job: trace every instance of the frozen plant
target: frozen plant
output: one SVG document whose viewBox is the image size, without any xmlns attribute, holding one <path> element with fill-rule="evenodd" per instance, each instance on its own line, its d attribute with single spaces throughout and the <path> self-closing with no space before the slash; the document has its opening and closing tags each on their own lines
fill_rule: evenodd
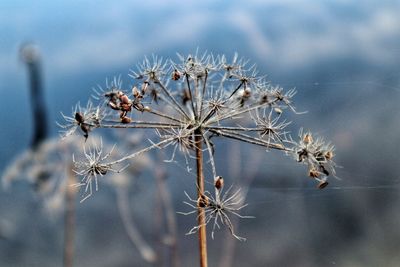
<svg viewBox="0 0 400 267">
<path fill-rule="evenodd" d="M 1 174 L 3 188 L 8 189 L 15 180 L 26 180 L 33 185 L 35 196 L 40 200 L 47 214 L 57 218 L 62 215 L 64 219 L 64 234 L 63 267 L 73 266 L 74 251 L 76 186 L 76 174 L 79 163 L 75 165 L 73 171 L 74 159 L 69 154 L 79 152 L 86 141 L 75 135 L 60 142 L 59 138 L 49 138 L 47 131 L 47 106 L 43 96 L 40 54 L 36 45 L 27 43 L 21 47 L 20 56 L 28 68 L 31 105 L 33 116 L 33 129 L 31 145 L 13 160 Z M 148 245 L 136 228 L 127 205 L 129 199 L 125 196 L 130 184 L 145 167 L 149 165 L 150 159 L 145 155 L 136 160 L 135 166 L 130 168 L 122 174 L 109 175 L 107 181 L 116 190 L 118 210 L 128 235 L 132 242 L 137 248 L 144 259 L 149 262 L 154 262 L 157 256 L 153 249 Z M 68 124 L 60 125 L 69 131 L 61 131 L 63 137 L 70 136 L 79 127 L 87 138 L 90 129 L 88 126 L 82 123 L 75 123 L 84 120 L 78 116 L 82 114 L 93 125 L 104 116 L 100 111 L 104 109 L 96 108 L 89 101 L 85 109 L 78 104 L 74 109 L 75 118 L 69 118 L 63 115 Z M 98 149 L 89 149 L 86 159 L 94 161 L 93 165 L 99 167 L 92 170 L 95 175 L 106 171 L 107 167 L 97 163 L 103 158 L 95 157 L 103 153 Z M 104 142 L 104 146 L 101 138 L 92 135 L 91 138 L 94 143 L 100 143 L 103 150 L 112 151 L 114 147 Z M 90 165 L 80 165 L 84 173 L 90 171 Z M 113 157 L 111 152 L 107 154 L 107 158 Z M 84 192 L 83 201 L 88 194 Z M 4 236 L 8 238 L 7 230 Z M 138 138 L 131 135 L 130 138 Z M 6 231 L 8 227 L 3 227 Z M 88 179 L 93 178 L 89 175 Z"/>
<path fill-rule="evenodd" d="M 146 59 L 128 74 L 132 79 L 132 85 L 125 89 L 120 77 L 95 90 L 95 98 L 101 100 L 97 106 L 91 104 L 84 110 L 75 109 L 71 116 L 65 116 L 67 122 L 63 127 L 68 135 L 80 128 L 86 138 L 97 128 L 153 129 L 154 134 L 148 137 L 148 145 L 116 160 L 110 160 L 105 156 L 100 156 L 99 161 L 90 156 L 83 162 L 75 162 L 78 174 L 82 176 L 81 185 L 90 190 L 92 182 L 114 170 L 118 170 L 124 166 L 125 162 L 151 150 L 172 147 L 171 162 L 178 159 L 177 151 L 183 154 L 189 171 L 190 158 L 196 161 L 196 183 L 197 195 L 195 199 L 189 197 L 188 205 L 196 210 L 185 214 L 197 213 L 197 223 L 189 233 L 199 232 L 200 266 L 207 266 L 206 225 L 212 223 L 212 238 L 215 229 L 225 224 L 235 238 L 242 240 L 234 231 L 230 216 L 237 216 L 241 218 L 248 217 L 238 213 L 245 206 L 241 200 L 240 192 L 228 190 L 222 193 L 224 179 L 219 176 L 214 160 L 214 154 L 218 151 L 215 141 L 221 138 L 231 139 L 259 146 L 267 150 L 277 150 L 294 156 L 298 162 L 307 164 L 309 176 L 316 180 L 320 189 L 328 185 L 327 178 L 334 171 L 333 146 L 318 138 L 314 139 L 311 133 L 300 133 L 300 141 L 293 140 L 286 128 L 290 123 L 282 118 L 286 110 L 298 114 L 294 105 L 293 98 L 297 92 L 293 89 L 285 91 L 279 86 L 273 86 L 264 77 L 259 75 L 255 65 L 250 65 L 249 61 L 239 58 L 236 53 L 230 61 L 223 55 L 201 54 L 197 52 L 193 55 L 178 55 L 177 61 L 167 60 L 153 55 L 151 59 Z M 204 156 L 211 169 L 213 177 L 207 177 L 214 185 L 214 194 L 205 190 Z"/>
<path fill-rule="evenodd" d="M 222 192 L 224 181 L 222 177 L 218 176 L 215 181 L 215 188 L 216 190 L 215 197 L 207 191 L 198 199 L 193 199 L 185 192 L 186 195 L 190 202 L 183 202 L 193 208 L 194 210 L 186 213 L 180 212 L 180 214 L 187 215 L 197 212 L 197 208 L 200 207 L 204 208 L 205 214 L 205 225 L 196 225 L 187 233 L 190 234 L 196 233 L 201 227 L 206 225 L 211 222 L 213 223 L 211 234 L 212 238 L 214 238 L 214 233 L 216 228 L 220 228 L 220 223 L 226 225 L 234 237 L 241 241 L 245 241 L 246 239 L 235 234 L 234 231 L 232 222 L 228 215 L 232 214 L 237 216 L 240 218 L 254 218 L 250 216 L 241 216 L 238 212 L 248 204 L 243 204 L 243 199 L 239 189 L 235 192 L 231 194 L 232 185 L 223 195 Z"/>
</svg>

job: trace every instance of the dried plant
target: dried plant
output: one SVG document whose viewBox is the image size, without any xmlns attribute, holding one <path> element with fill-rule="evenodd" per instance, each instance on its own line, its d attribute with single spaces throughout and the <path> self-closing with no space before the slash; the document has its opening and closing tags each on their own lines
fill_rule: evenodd
<svg viewBox="0 0 400 267">
<path fill-rule="evenodd" d="M 232 185 L 225 193 L 222 194 L 223 184 L 223 178 L 219 175 L 215 181 L 216 193 L 214 198 L 211 193 L 207 191 L 198 199 L 193 199 L 185 192 L 186 195 L 190 202 L 183 202 L 193 208 L 195 210 L 188 212 L 179 212 L 180 214 L 187 215 L 193 214 L 197 212 L 198 207 L 204 208 L 205 214 L 205 225 L 195 225 L 187 234 L 192 234 L 197 232 L 204 226 L 212 222 L 213 226 L 212 227 L 211 236 L 213 239 L 216 228 L 220 229 L 220 223 L 228 227 L 232 236 L 241 241 L 245 241 L 246 239 L 235 234 L 234 231 L 232 222 L 229 215 L 234 215 L 240 218 L 255 218 L 251 216 L 243 216 L 238 213 L 241 209 L 247 206 L 247 204 L 243 204 L 243 198 L 239 189 L 231 194 Z"/>
<path fill-rule="evenodd" d="M 132 181 L 132 177 L 137 177 L 140 172 L 150 165 L 150 159 L 145 155 L 137 159 L 134 167 L 130 167 L 123 175 L 105 165 L 101 165 L 101 161 L 113 158 L 112 152 L 115 147 L 103 142 L 97 135 L 91 137 L 94 144 L 99 143 L 99 147 L 91 148 L 86 152 L 84 140 L 77 136 L 64 139 L 80 128 L 87 140 L 91 127 L 85 123 L 96 124 L 105 117 L 104 110 L 95 106 L 90 101 L 84 109 L 78 105 L 73 109 L 75 117 L 71 118 L 62 114 L 66 124 L 60 126 L 66 130 L 61 130 L 63 139 L 62 143 L 58 138 L 48 138 L 47 127 L 47 106 L 44 100 L 43 95 L 40 55 L 38 48 L 34 44 L 27 43 L 20 48 L 20 57 L 27 66 L 29 75 L 29 87 L 31 95 L 31 105 L 33 116 L 33 128 L 32 141 L 30 147 L 12 161 L 1 175 L 2 185 L 6 189 L 15 181 L 19 179 L 28 180 L 33 186 L 35 190 L 35 196 L 40 199 L 46 213 L 52 217 L 64 216 L 64 244 L 63 267 L 73 266 L 74 250 L 76 188 L 81 184 L 76 182 L 76 174 L 92 172 L 87 178 L 86 184 L 90 187 L 92 186 L 92 176 L 97 183 L 96 175 L 103 175 L 108 171 L 113 171 L 118 175 L 110 175 L 107 180 L 112 187 L 116 189 L 118 209 L 126 231 L 130 239 L 145 260 L 149 262 L 156 262 L 157 255 L 141 236 L 134 223 L 130 213 L 128 199 L 126 195 Z M 87 163 L 83 161 L 75 162 L 74 155 L 71 160 L 70 154 L 81 150 L 83 144 Z M 88 188 L 83 194 L 82 202 L 93 190 Z M 102 158 L 103 149 L 110 151 Z M 130 135 L 130 139 L 138 137 Z"/>
<path fill-rule="evenodd" d="M 150 166 L 151 162 L 148 157 L 138 157 L 135 166 L 131 166 L 122 174 L 115 170 L 109 169 L 107 165 L 102 165 L 102 160 L 114 158 L 118 155 L 114 151 L 115 146 L 112 146 L 97 136 L 91 136 L 92 142 L 101 145 L 85 150 L 87 145 L 77 135 L 61 141 L 57 138 L 43 140 L 35 149 L 27 150 L 16 158 L 6 169 L 2 176 L 3 187 L 7 188 L 18 179 L 28 180 L 33 185 L 36 194 L 40 199 L 47 214 L 53 217 L 58 217 L 65 213 L 66 226 L 65 231 L 65 239 L 69 242 L 74 243 L 75 213 L 74 207 L 76 198 L 76 188 L 81 186 L 81 182 L 76 182 L 76 174 L 92 173 L 84 179 L 87 188 L 82 192 L 81 202 L 91 195 L 93 183 L 96 188 L 97 176 L 101 176 L 110 171 L 115 175 L 108 175 L 107 184 L 112 186 L 116 190 L 117 200 L 117 206 L 126 231 L 128 236 L 143 258 L 148 262 L 155 262 L 157 257 L 153 249 L 148 245 L 135 225 L 128 206 L 129 200 L 126 196 L 126 191 L 132 183 L 133 177 L 137 177 L 139 172 Z M 70 153 L 77 153 L 84 145 L 85 161 L 76 161 L 75 156 L 71 158 Z M 64 258 L 69 262 L 63 266 L 72 266 L 73 245 L 66 247 L 71 255 Z M 109 151 L 104 156 L 102 150 Z"/>
<path fill-rule="evenodd" d="M 293 89 L 285 91 L 280 86 L 272 86 L 263 76 L 259 76 L 255 65 L 250 65 L 248 61 L 240 58 L 236 53 L 230 62 L 225 56 L 216 56 L 207 53 L 201 54 L 197 52 L 193 55 L 183 56 L 178 53 L 178 61 L 166 60 L 153 55 L 151 59 L 147 58 L 128 74 L 134 81 L 129 90 L 124 90 L 121 78 L 116 78 L 103 88 L 99 87 L 95 92 L 95 99 L 103 99 L 97 107 L 90 104 L 85 108 L 76 107 L 71 116 L 64 116 L 67 123 L 61 126 L 68 135 L 80 128 L 86 139 L 90 132 L 98 128 L 153 129 L 155 134 L 148 138 L 149 145 L 117 160 L 108 160 L 106 156 L 101 156 L 102 149 L 98 148 L 93 154 L 87 153 L 84 161 L 75 161 L 77 172 L 82 177 L 81 185 L 90 190 L 92 181 L 110 171 L 120 170 L 125 162 L 153 149 L 164 149 L 170 145 L 173 149 L 170 162 L 176 160 L 176 152 L 183 154 L 189 171 L 190 157 L 196 160 L 196 177 L 197 199 L 190 198 L 186 203 L 197 211 L 197 224 L 189 233 L 199 232 L 200 266 L 207 266 L 206 224 L 212 223 L 212 238 L 215 229 L 220 227 L 220 223 L 228 227 L 234 237 L 244 240 L 234 232 L 230 216 L 247 217 L 238 213 L 244 206 L 239 191 L 228 190 L 222 194 L 223 186 L 217 181 L 223 181 L 219 175 L 213 158 L 217 148 L 213 141 L 222 138 L 231 139 L 263 147 L 267 150 L 277 150 L 294 156 L 297 161 L 308 164 L 309 176 L 317 180 L 319 189 L 328 185 L 327 176 L 334 173 L 333 145 L 325 144 L 321 138 L 313 139 L 311 133 L 300 132 L 300 141 L 293 140 L 286 128 L 290 123 L 281 119 L 286 110 L 299 114 L 294 107 L 293 98 L 297 92 Z M 204 152 L 207 157 L 213 174 L 214 188 L 213 194 L 205 190 L 204 181 Z M 192 211 L 185 214 L 196 213 Z"/>
</svg>

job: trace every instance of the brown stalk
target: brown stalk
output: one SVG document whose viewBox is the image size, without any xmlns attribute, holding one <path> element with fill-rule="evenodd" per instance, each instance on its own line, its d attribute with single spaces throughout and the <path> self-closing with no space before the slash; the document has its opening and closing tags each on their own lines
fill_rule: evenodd
<svg viewBox="0 0 400 267">
<path fill-rule="evenodd" d="M 66 187 L 66 193 L 65 198 L 66 206 L 64 222 L 64 240 L 63 263 L 63 267 L 73 267 L 74 249 L 75 222 L 75 200 L 77 191 L 76 187 L 70 186 L 76 182 L 72 164 L 71 162 L 68 173 L 68 177 Z"/>
<path fill-rule="evenodd" d="M 197 173 L 197 181 L 198 199 L 204 196 L 204 186 L 203 163 L 203 156 L 202 145 L 203 139 L 201 129 L 197 129 L 195 132 L 196 155 Z M 203 208 L 199 206 L 198 209 L 198 225 L 200 226 L 199 233 L 199 241 L 200 263 L 200 267 L 208 267 L 207 258 L 207 247 L 206 232 L 205 217 L 205 213 Z"/>
</svg>

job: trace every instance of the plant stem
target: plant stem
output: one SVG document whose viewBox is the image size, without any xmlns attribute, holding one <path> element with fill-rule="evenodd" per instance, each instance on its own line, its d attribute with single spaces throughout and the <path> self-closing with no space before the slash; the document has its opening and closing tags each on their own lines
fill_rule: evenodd
<svg viewBox="0 0 400 267">
<path fill-rule="evenodd" d="M 70 185 L 76 182 L 72 164 L 70 164 L 70 168 L 68 172 L 68 180 L 66 186 L 66 206 L 64 222 L 64 240 L 63 263 L 63 267 L 73 267 L 74 249 L 75 222 L 75 202 L 76 192 L 77 192 L 76 188 Z"/>
<path fill-rule="evenodd" d="M 195 132 L 196 155 L 197 171 L 197 181 L 198 199 L 202 199 L 202 196 L 204 196 L 204 186 L 203 163 L 203 156 L 202 145 L 203 139 L 201 129 L 197 129 Z M 203 208 L 199 206 L 198 209 L 198 225 L 200 226 L 199 233 L 199 241 L 200 263 L 200 267 L 208 267 L 207 260 L 207 249 L 206 232 L 205 217 L 205 213 Z"/>
<path fill-rule="evenodd" d="M 40 57 L 38 53 L 39 51 L 31 44 L 26 44 L 21 47 L 20 53 L 22 57 L 28 68 L 29 75 L 30 95 L 31 105 L 34 123 L 33 137 L 31 143 L 31 147 L 34 149 L 38 148 L 42 141 L 48 137 L 48 133 L 47 116 L 46 110 L 47 106 L 44 100 L 43 92 L 42 79 L 42 73 L 41 62 Z"/>
</svg>

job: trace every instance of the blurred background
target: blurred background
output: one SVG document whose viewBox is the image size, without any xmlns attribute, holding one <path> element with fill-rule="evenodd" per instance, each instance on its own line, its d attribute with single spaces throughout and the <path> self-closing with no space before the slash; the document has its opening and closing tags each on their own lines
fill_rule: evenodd
<svg viewBox="0 0 400 267">
<path fill-rule="evenodd" d="M 0 174 L 30 147 L 34 130 L 27 68 L 20 55 L 21 45 L 33 42 L 40 53 L 43 89 L 49 134 L 48 138 L 58 139 L 57 121 L 62 121 L 60 112 L 68 114 L 77 102 L 86 103 L 94 87 L 117 75 L 128 81 L 127 73 L 146 55 L 156 54 L 166 58 L 175 57 L 175 53 L 192 53 L 196 50 L 223 53 L 229 58 L 236 52 L 257 64 L 261 74 L 267 74 L 270 81 L 287 89 L 297 88 L 295 103 L 298 110 L 307 110 L 308 114 L 288 116 L 293 120 L 293 136 L 301 125 L 335 143 L 338 179 L 331 179 L 327 189 L 318 190 L 306 174 L 306 169 L 287 156 L 229 142 L 223 143 L 216 153 L 217 163 L 227 182 L 237 185 L 251 180 L 245 213 L 257 219 L 240 220 L 237 232 L 248 239 L 245 243 L 234 240 L 223 229 L 217 232 L 215 240 L 209 239 L 209 266 L 400 266 L 400 212 L 399 172 L 400 128 L 400 32 L 399 1 L 308 1 L 304 0 L 256 1 L 41 1 L 1 0 L 0 8 Z M 75 249 L 74 266 L 171 266 L 171 252 L 161 248 L 169 242 L 160 238 L 160 216 L 157 212 L 157 184 L 149 171 L 143 171 L 129 187 L 130 215 L 142 237 L 158 254 L 159 262 L 150 263 L 143 259 L 128 237 L 116 208 L 118 197 L 113 189 L 100 180 L 100 191 L 81 204 L 76 199 Z M 27 183 L 22 171 L 19 180 L 0 190 L 0 266 L 62 266 L 64 219 L 46 210 L 31 181 Z M 184 191 L 193 192 L 194 175 L 182 172 L 183 165 L 157 164 L 167 173 L 166 183 L 174 210 L 186 211 Z M 184 235 L 193 225 L 195 218 L 176 215 L 176 254 L 181 266 L 197 266 L 197 236 Z M 51 158 L 72 158 L 71 154 L 56 154 Z"/>
</svg>

